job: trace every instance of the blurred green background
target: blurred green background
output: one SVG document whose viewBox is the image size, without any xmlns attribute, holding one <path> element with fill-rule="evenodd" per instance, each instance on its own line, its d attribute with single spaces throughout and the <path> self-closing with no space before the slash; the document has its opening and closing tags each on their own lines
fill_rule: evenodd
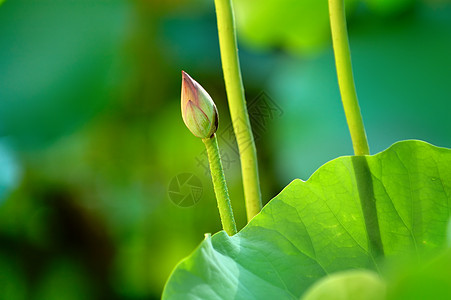
<svg viewBox="0 0 451 300">
<path fill-rule="evenodd" d="M 215 233 L 221 229 L 210 178 L 204 167 L 204 145 L 185 128 L 179 111 L 181 70 L 185 70 L 206 88 L 217 104 L 220 116 L 220 140 L 229 188 L 239 228 L 245 225 L 245 217 L 238 157 L 227 133 L 230 124 L 222 75 L 213 0 L 7 0 L 0 7 L 0 299 L 158 299 L 166 279 L 177 262 L 191 252 L 207 232 Z M 306 179 L 322 164 L 339 156 L 352 154 L 352 147 L 339 95 L 331 46 L 326 0 L 236 0 L 235 4 L 242 70 L 248 103 L 257 103 L 251 113 L 257 143 L 263 197 L 265 204 L 294 178 Z M 347 0 L 349 30 L 357 89 L 372 153 L 377 153 L 401 139 L 421 139 L 439 146 L 451 147 L 451 3 L 445 0 Z M 168 190 L 171 180 L 180 173 L 192 173 L 201 180 L 203 191 L 198 203 L 187 209 L 170 202 Z M 274 109 L 263 109 L 260 103 L 270 103 Z"/>
</svg>

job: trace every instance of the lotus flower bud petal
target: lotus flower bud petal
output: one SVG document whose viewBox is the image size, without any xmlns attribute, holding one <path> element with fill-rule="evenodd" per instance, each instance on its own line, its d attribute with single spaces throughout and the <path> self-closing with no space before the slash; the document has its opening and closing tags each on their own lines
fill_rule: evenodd
<svg viewBox="0 0 451 300">
<path fill-rule="evenodd" d="M 181 104 L 182 117 L 186 126 L 196 136 L 203 139 L 211 137 L 216 132 L 218 125 L 218 115 L 216 107 L 210 96 L 202 87 L 202 86 L 193 79 L 186 73 L 182 70 L 182 81 Z"/>
</svg>

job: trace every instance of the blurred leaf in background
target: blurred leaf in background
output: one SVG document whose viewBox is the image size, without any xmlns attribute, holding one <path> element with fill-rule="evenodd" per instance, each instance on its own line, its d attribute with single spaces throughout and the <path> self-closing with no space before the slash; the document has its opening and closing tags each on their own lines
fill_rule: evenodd
<svg viewBox="0 0 451 300">
<path fill-rule="evenodd" d="M 330 33 L 328 9 L 328 1 L 305 0 L 301 1 L 291 0 L 269 0 L 263 1 L 256 5 L 254 1 L 249 0 L 234 1 L 237 12 L 237 22 L 239 26 L 239 33 L 243 38 L 243 42 L 247 45 L 257 48 L 270 49 L 275 47 L 284 49 L 292 53 L 302 53 L 309 54 L 317 52 L 323 48 L 329 40 Z M 416 0 L 345 0 L 347 14 L 352 15 L 355 11 L 364 10 L 368 10 L 375 14 L 386 16 L 395 15 L 410 9 Z"/>
<path fill-rule="evenodd" d="M 401 262 L 393 263 L 393 265 L 387 267 L 387 271 L 390 284 L 388 287 L 388 299 L 404 300 L 437 299 L 449 299 L 451 296 L 451 279 L 449 275 L 449 271 L 451 267 L 451 251 L 449 248 L 432 257 L 428 261 L 421 263 L 414 260 L 408 260 Z"/>
<path fill-rule="evenodd" d="M 55 0 L 42 2 L 18 0 L 4 5 L 1 11 L 0 30 L 1 34 L 0 63 L 3 71 L 0 75 L 2 86 L 0 93 L 0 134 L 8 136 L 13 144 L 20 148 L 30 148 L 41 147 L 61 136 L 71 132 L 103 107 L 110 101 L 109 94 L 115 78 L 108 77 L 114 66 L 114 50 L 119 44 L 125 21 L 126 7 L 121 1 L 69 1 Z"/>
<path fill-rule="evenodd" d="M 180 68 L 196 70 L 216 94 L 226 127 L 227 117 L 223 92 L 214 91 L 222 88 L 218 52 L 211 54 L 217 45 L 214 15 L 201 10 L 194 14 L 185 0 L 170 4 L 162 2 L 83 1 L 54 1 L 33 3 L 25 1 L 9 2 L 2 8 L 1 25 L 2 78 L 0 125 L 1 135 L 7 137 L 8 146 L 18 158 L 24 174 L 20 188 L 10 196 L 0 210 L 0 251 L 7 261 L 11 260 L 19 275 L 17 281 L 6 281 L 10 291 L 22 291 L 21 284 L 25 285 L 24 297 L 56 299 L 67 290 L 74 290 L 73 296 L 80 299 L 119 298 L 131 299 L 158 298 L 164 283 L 174 264 L 193 249 L 207 231 L 218 231 L 220 226 L 209 176 L 195 159 L 202 154 L 203 145 L 187 133 L 180 116 Z M 170 202 L 167 195 L 170 180 L 178 174 L 187 171 L 197 173 L 206 188 L 201 202 L 193 208 L 183 209 Z M 199 36 L 198 43 L 191 44 L 191 50 L 179 42 L 189 34 L 195 36 L 203 28 L 205 34 Z M 231 192 L 240 195 L 237 163 L 227 171 L 236 174 Z M 1 268 L 0 281 L 9 279 L 9 267 Z M 184 157 L 180 157 L 180 144 L 184 145 Z M 218 74 L 211 80 L 206 79 L 213 73 Z M 76 279 L 87 277 L 89 283 Z M 14 177 L 8 173 L 9 182 Z"/>
<path fill-rule="evenodd" d="M 350 39 L 357 90 L 372 153 L 377 153 L 396 141 L 404 139 L 421 139 L 440 146 L 446 146 L 451 143 L 449 115 L 451 88 L 447 80 L 451 75 L 451 58 L 447 53 L 451 53 L 451 7 L 448 3 L 428 2 L 424 3 L 409 1 L 409 6 L 404 0 L 398 5 L 373 1 L 369 3 L 354 3 L 349 19 Z M 330 47 L 310 54 L 304 46 L 298 46 L 297 51 L 302 55 L 279 55 L 277 64 L 267 77 L 268 93 L 285 110 L 282 118 L 273 123 L 272 134 L 268 139 L 276 158 L 277 177 L 288 183 L 293 177 L 306 179 L 322 164 L 340 155 L 352 154 L 351 143 L 340 99 L 334 64 L 333 52 Z M 269 15 L 261 16 L 262 21 L 275 17 Z M 330 34 L 323 31 L 324 40 L 330 39 Z M 257 32 L 266 36 L 266 30 Z M 322 9 L 322 13 L 326 14 L 328 10 Z M 251 14 L 245 11 L 241 14 Z"/>
<path fill-rule="evenodd" d="M 19 185 L 21 174 L 21 169 L 14 152 L 9 148 L 6 142 L 0 139 L 0 206 L 3 200 L 7 197 L 8 193 Z"/>
</svg>

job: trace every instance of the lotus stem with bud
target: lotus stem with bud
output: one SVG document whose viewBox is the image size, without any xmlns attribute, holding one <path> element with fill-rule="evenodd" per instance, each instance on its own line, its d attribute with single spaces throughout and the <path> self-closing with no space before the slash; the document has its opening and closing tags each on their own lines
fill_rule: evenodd
<svg viewBox="0 0 451 300">
<path fill-rule="evenodd" d="M 206 147 L 207 151 L 213 184 L 223 229 L 230 235 L 234 235 L 237 231 L 231 203 L 229 196 L 218 145 L 215 133 L 218 127 L 218 114 L 216 106 L 208 93 L 204 90 L 202 86 L 189 76 L 186 72 L 182 71 L 182 82 L 181 105 L 182 117 L 185 124 L 192 133 L 197 137 L 201 138 Z"/>
</svg>

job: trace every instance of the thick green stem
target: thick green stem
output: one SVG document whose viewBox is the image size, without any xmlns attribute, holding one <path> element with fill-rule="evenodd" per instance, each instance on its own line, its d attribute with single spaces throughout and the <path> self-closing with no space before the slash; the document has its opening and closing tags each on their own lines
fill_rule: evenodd
<svg viewBox="0 0 451 300">
<path fill-rule="evenodd" d="M 202 139 L 205 145 L 207 150 L 213 184 L 216 197 L 221 220 L 223 228 L 229 236 L 236 234 L 237 231 L 227 187 L 222 164 L 219 152 L 216 135 L 215 134 L 210 138 Z"/>
<path fill-rule="evenodd" d="M 344 0 L 329 0 L 329 11 L 333 45 L 335 56 L 336 66 L 339 86 L 346 117 L 352 140 L 355 155 L 369 155 L 369 148 L 362 118 L 355 87 L 352 69 L 350 50 L 346 22 Z"/>
<path fill-rule="evenodd" d="M 222 64 L 229 106 L 233 126 L 239 150 L 240 156 L 244 190 L 247 216 L 248 221 L 252 219 L 262 208 L 256 149 L 249 120 L 244 93 L 239 62 L 237 45 L 235 24 L 232 4 L 230 0 L 215 0 L 219 39 Z"/>
</svg>

